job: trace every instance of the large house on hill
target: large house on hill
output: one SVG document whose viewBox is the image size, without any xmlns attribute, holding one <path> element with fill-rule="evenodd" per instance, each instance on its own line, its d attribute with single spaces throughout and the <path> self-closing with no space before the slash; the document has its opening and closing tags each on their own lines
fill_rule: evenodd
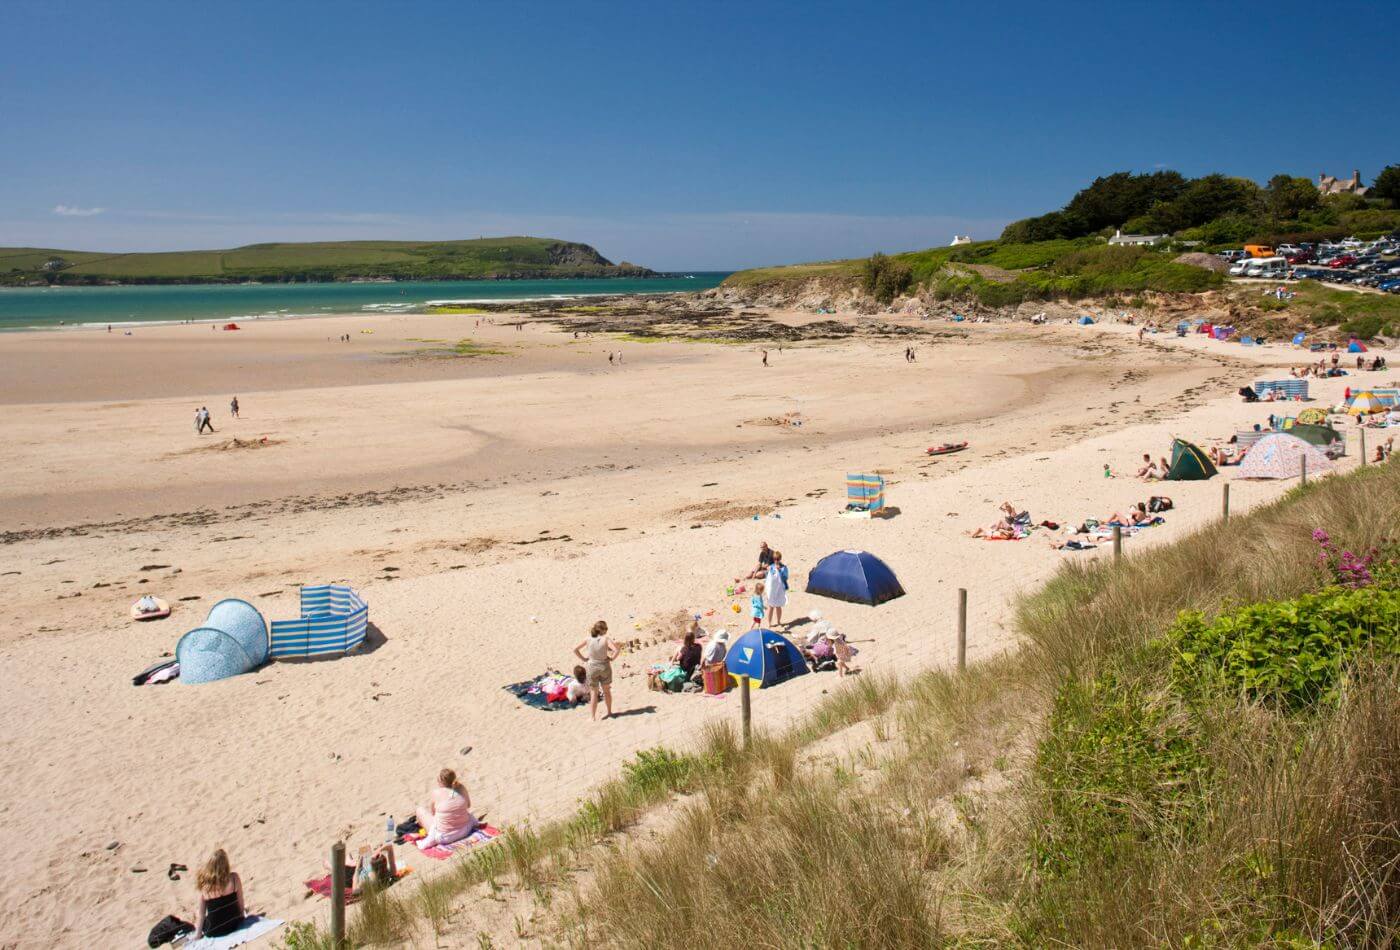
<svg viewBox="0 0 1400 950">
<path fill-rule="evenodd" d="M 1361 184 L 1359 170 L 1354 170 L 1353 174 L 1349 180 L 1342 180 L 1323 173 L 1319 173 L 1317 185 L 1319 191 L 1324 195 L 1352 194 L 1363 197 L 1369 192 L 1369 188 Z"/>
<path fill-rule="evenodd" d="M 1143 235 L 1125 234 L 1120 230 L 1115 231 L 1115 235 L 1107 240 L 1110 245 L 1133 246 L 1152 246 L 1165 242 L 1171 237 L 1167 234 Z"/>
</svg>

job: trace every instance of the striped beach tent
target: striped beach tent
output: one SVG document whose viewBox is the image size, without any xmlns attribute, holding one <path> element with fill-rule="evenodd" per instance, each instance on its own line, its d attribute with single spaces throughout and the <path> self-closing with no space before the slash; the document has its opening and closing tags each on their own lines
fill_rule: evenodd
<svg viewBox="0 0 1400 950">
<path fill-rule="evenodd" d="M 1353 393 L 1347 403 L 1346 412 L 1351 415 L 1361 415 L 1385 412 L 1389 407 L 1386 397 L 1371 390 L 1361 390 Z"/>
<path fill-rule="evenodd" d="M 368 620 L 368 606 L 357 592 L 345 585 L 319 585 L 302 587 L 300 593 L 300 619 L 272 622 L 269 655 L 275 658 L 315 656 L 347 652 L 360 646 L 365 638 Z"/>
<path fill-rule="evenodd" d="M 875 513 L 883 509 L 885 503 L 883 477 L 872 474 L 847 474 L 846 481 L 847 510 Z"/>
</svg>

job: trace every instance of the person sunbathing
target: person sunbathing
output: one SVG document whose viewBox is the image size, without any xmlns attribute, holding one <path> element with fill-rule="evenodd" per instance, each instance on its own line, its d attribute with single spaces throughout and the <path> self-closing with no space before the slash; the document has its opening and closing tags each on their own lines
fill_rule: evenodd
<svg viewBox="0 0 1400 950">
<path fill-rule="evenodd" d="M 376 847 L 367 844 L 361 847 L 355 864 L 345 866 L 345 880 L 350 883 L 352 894 L 361 895 L 367 888 L 381 889 L 390 885 L 398 878 L 398 874 L 393 844 L 386 844 Z M 328 871 L 332 870 L 329 861 L 323 861 L 323 867 Z"/>
<path fill-rule="evenodd" d="M 984 527 L 978 527 L 969 532 L 969 537 L 993 540 L 1011 540 L 1017 537 L 1014 523 L 1006 519 L 1002 519 L 992 524 Z"/>
<path fill-rule="evenodd" d="M 232 872 L 227 854 L 223 849 L 217 849 L 196 874 L 196 885 L 199 897 L 194 938 L 224 936 L 241 928 L 245 922 L 246 910 L 241 879 L 237 872 Z"/>
<path fill-rule="evenodd" d="M 1119 512 L 1115 512 L 1107 518 L 1103 520 L 1103 524 L 1111 526 L 1115 524 L 1132 527 L 1139 526 L 1150 520 L 1144 504 L 1139 503 L 1129 508 L 1126 515 Z"/>
<path fill-rule="evenodd" d="M 444 768 L 439 774 L 436 785 L 430 792 L 429 799 L 416 810 L 417 819 L 425 834 L 418 844 L 421 849 L 454 842 L 466 837 L 476 828 L 477 820 L 471 811 L 471 802 L 467 790 L 458 782 L 454 770 Z"/>
</svg>

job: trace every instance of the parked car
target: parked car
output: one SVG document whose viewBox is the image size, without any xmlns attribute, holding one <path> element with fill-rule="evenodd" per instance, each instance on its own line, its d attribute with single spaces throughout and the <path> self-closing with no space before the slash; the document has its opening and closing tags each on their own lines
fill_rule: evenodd
<svg viewBox="0 0 1400 950">
<path fill-rule="evenodd" d="M 1303 249 L 1299 249 L 1292 252 L 1284 253 L 1284 257 L 1289 263 L 1294 265 L 1310 263 L 1314 261 L 1315 257 L 1311 252 Z"/>
<path fill-rule="evenodd" d="M 1342 254 L 1332 258 L 1326 262 L 1326 266 L 1335 269 L 1351 267 L 1356 261 L 1356 257 L 1350 254 Z"/>
</svg>

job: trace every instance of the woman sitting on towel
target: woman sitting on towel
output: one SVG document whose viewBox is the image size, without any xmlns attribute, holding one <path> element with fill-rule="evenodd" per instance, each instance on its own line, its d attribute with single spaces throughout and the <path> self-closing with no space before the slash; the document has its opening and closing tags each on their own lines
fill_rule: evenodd
<svg viewBox="0 0 1400 950">
<path fill-rule="evenodd" d="M 465 788 L 458 782 L 454 770 L 444 768 L 438 775 L 437 786 L 431 790 L 428 801 L 417 809 L 418 821 L 426 836 L 417 843 L 421 850 L 458 841 L 466 837 L 476 828 L 477 820 L 470 809 L 471 805 L 470 798 Z"/>
<path fill-rule="evenodd" d="M 1104 520 L 1104 524 L 1111 525 L 1116 523 L 1122 526 L 1139 526 L 1150 520 L 1143 503 L 1138 503 L 1130 508 L 1127 514 L 1116 512 Z"/>
<path fill-rule="evenodd" d="M 232 872 L 227 854 L 223 849 L 218 849 L 198 871 L 196 877 L 199 899 L 194 938 L 223 936 L 238 930 L 243 926 L 246 914 L 243 890 L 240 877 L 236 872 Z"/>
</svg>

